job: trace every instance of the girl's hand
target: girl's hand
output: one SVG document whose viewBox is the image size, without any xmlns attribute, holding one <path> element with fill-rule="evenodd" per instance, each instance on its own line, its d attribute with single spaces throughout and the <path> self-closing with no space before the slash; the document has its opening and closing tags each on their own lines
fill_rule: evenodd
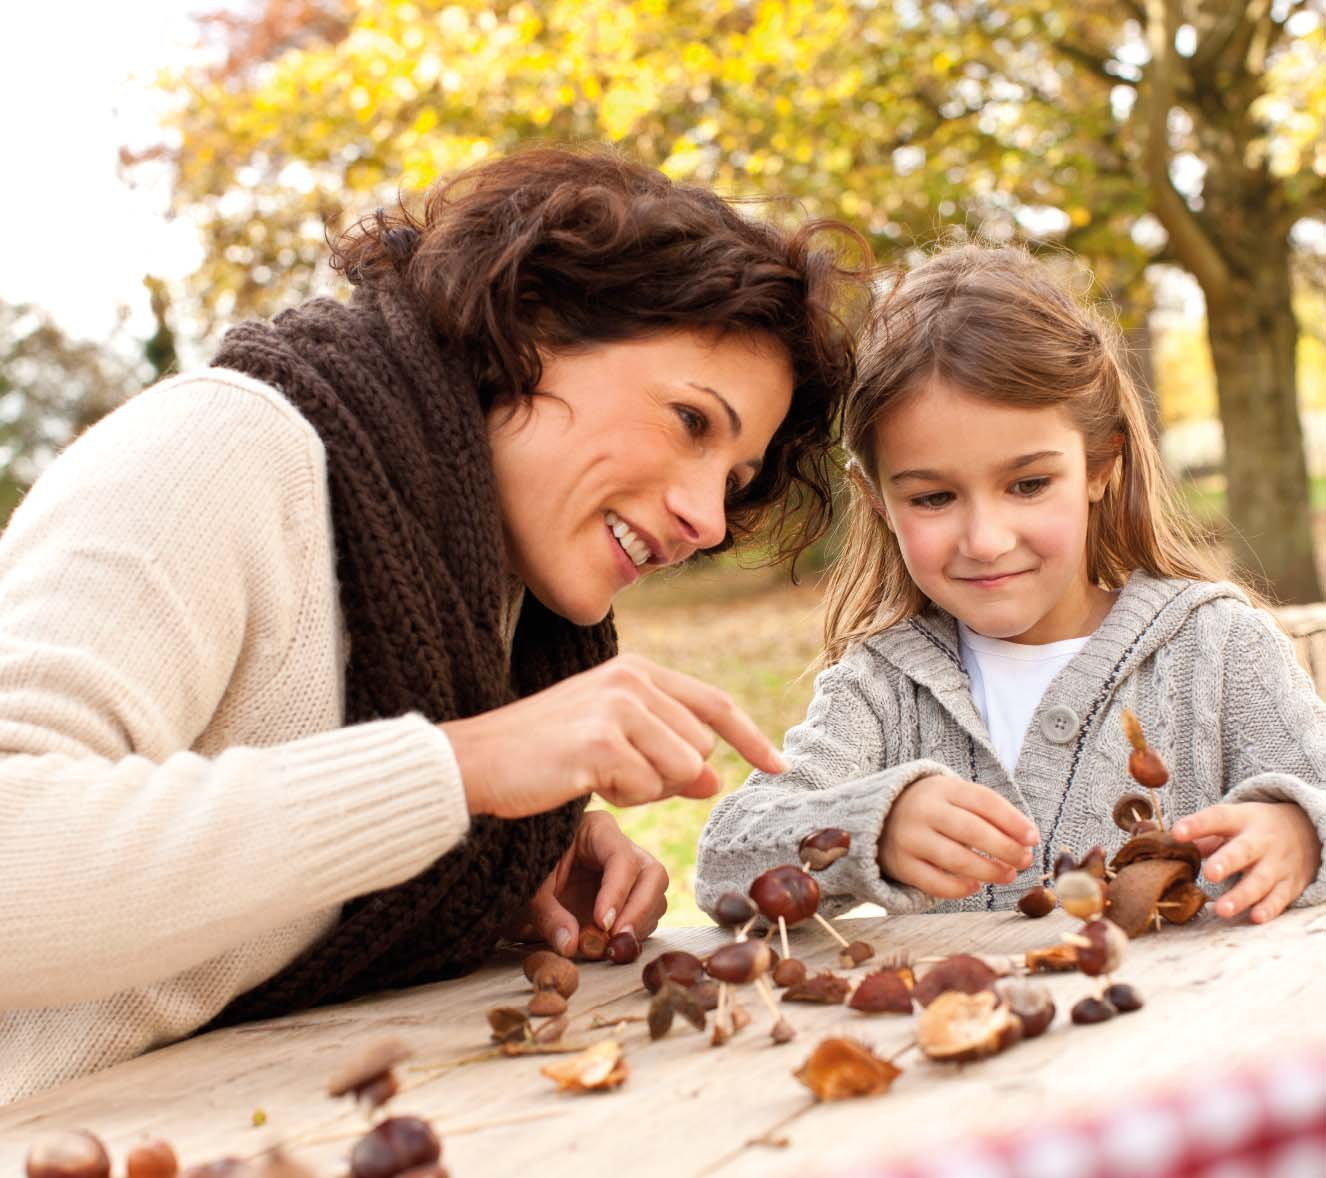
<svg viewBox="0 0 1326 1178">
<path fill-rule="evenodd" d="M 1177 840 L 1195 842 L 1207 857 L 1203 872 L 1215 883 L 1241 872 L 1240 882 L 1216 901 L 1215 910 L 1220 917 L 1231 918 L 1252 906 L 1250 921 L 1262 924 L 1276 917 L 1306 889 L 1320 869 L 1322 847 L 1311 820 L 1299 806 L 1291 802 L 1262 803 L 1245 802 L 1210 806 L 1180 820 L 1171 830 Z"/>
<path fill-rule="evenodd" d="M 612 934 L 630 929 L 641 942 L 655 929 L 667 906 L 665 895 L 670 877 L 658 861 L 625 836 L 610 813 L 593 810 L 584 814 L 572 845 L 531 901 L 527 915 L 534 934 L 568 957 L 575 951 L 582 924 L 592 923 Z"/>
<path fill-rule="evenodd" d="M 778 751 L 725 692 L 634 655 L 621 655 L 599 666 L 566 679 L 541 692 L 493 711 L 440 725 L 453 745 L 471 813 L 519 817 L 550 810 L 573 798 L 593 792 L 619 806 L 644 803 L 677 794 L 693 798 L 711 797 L 721 787 L 717 774 L 706 762 L 720 735 L 756 768 L 781 774 L 787 767 Z"/>
<path fill-rule="evenodd" d="M 878 865 L 888 877 L 937 897 L 953 899 L 973 894 L 983 882 L 1009 883 L 1033 861 L 1031 847 L 1039 842 L 1038 828 L 1009 802 L 986 787 L 948 775 L 935 775 L 918 780 L 903 790 L 893 804 L 882 831 L 877 854 Z"/>
</svg>

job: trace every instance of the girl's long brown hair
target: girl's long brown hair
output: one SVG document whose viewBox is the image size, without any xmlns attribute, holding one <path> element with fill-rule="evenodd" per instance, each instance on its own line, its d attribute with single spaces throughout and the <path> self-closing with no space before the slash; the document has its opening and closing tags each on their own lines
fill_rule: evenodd
<svg viewBox="0 0 1326 1178">
<path fill-rule="evenodd" d="M 990 247 L 966 243 L 944 248 L 898 279 L 877 312 L 860 352 L 858 378 L 845 409 L 843 442 L 854 463 L 845 546 L 831 573 L 827 593 L 824 665 L 838 661 L 852 643 L 920 613 L 928 603 L 909 575 L 895 537 L 880 516 L 874 433 L 889 412 L 937 380 L 994 403 L 1030 408 L 1063 407 L 1084 439 L 1088 470 L 1096 471 L 1117 458 L 1104 498 L 1091 506 L 1086 540 L 1088 574 L 1093 583 L 1116 590 L 1139 568 L 1155 576 L 1210 580 L 1229 579 L 1193 519 L 1180 506 L 1149 429 L 1141 398 L 1123 363 L 1123 345 L 1116 327 L 1094 308 L 1078 298 L 1042 263 L 1021 246 Z"/>
</svg>

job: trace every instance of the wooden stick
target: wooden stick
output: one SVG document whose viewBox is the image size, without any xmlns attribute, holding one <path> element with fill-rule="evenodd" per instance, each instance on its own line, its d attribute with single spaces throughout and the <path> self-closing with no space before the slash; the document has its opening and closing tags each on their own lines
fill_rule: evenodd
<svg viewBox="0 0 1326 1178">
<path fill-rule="evenodd" d="M 764 1002 L 775 1022 L 781 1021 L 782 1015 L 773 994 L 767 978 L 762 975 L 754 979 L 755 988 Z"/>
<path fill-rule="evenodd" d="M 815 912 L 814 917 L 830 934 L 843 948 L 849 947 L 849 943 L 837 931 L 830 922 L 819 913 Z"/>
<path fill-rule="evenodd" d="M 778 925 L 783 953 L 783 957 L 787 958 L 791 956 L 788 942 L 785 919 L 781 914 L 778 919 Z"/>
</svg>

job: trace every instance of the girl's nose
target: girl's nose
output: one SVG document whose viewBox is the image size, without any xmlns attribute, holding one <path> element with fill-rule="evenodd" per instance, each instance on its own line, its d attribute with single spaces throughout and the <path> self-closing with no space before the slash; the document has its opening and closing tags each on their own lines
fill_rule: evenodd
<svg viewBox="0 0 1326 1178">
<path fill-rule="evenodd" d="M 1000 518 L 997 511 L 974 509 L 968 513 L 960 542 L 960 551 L 965 558 L 984 563 L 993 562 L 1016 546 L 1016 539 L 1012 531 Z"/>
<path fill-rule="evenodd" d="M 714 488 L 710 480 L 676 483 L 670 490 L 665 501 L 683 543 L 695 550 L 711 548 L 721 543 L 727 533 L 726 502 L 726 475 Z"/>
</svg>

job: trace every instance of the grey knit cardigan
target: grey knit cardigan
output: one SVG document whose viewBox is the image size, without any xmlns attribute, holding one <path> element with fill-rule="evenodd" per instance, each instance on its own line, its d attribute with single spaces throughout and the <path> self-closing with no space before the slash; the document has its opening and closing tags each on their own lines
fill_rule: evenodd
<svg viewBox="0 0 1326 1178">
<path fill-rule="evenodd" d="M 1110 820 L 1116 798 L 1132 789 L 1121 711 L 1131 708 L 1170 769 L 1171 780 L 1161 793 L 1168 821 L 1218 802 L 1292 801 L 1304 808 L 1326 846 L 1326 709 L 1274 620 L 1231 585 L 1158 579 L 1136 572 L 1088 643 L 1054 679 L 1035 710 L 1012 777 L 1001 764 L 973 702 L 952 617 L 935 608 L 854 646 L 840 662 L 818 675 L 808 716 L 784 738 L 790 771 L 776 777 L 759 772 L 714 808 L 701 836 L 697 859 L 696 900 L 708 911 L 725 890 L 745 891 L 754 876 L 774 865 L 795 862 L 799 839 L 822 826 L 840 826 L 852 835 L 851 852 L 821 874 L 822 910 L 831 915 L 868 900 L 895 912 L 1005 910 L 1046 871 L 1063 845 L 1080 855 L 1098 842 L 1111 854 L 1127 837 Z M 891 804 L 906 785 L 943 770 L 991 788 L 1036 822 L 1042 838 L 1031 866 L 1009 885 L 989 885 L 965 899 L 942 902 L 883 877 L 876 863 L 876 847 Z M 1326 873 L 1320 868 L 1297 905 L 1326 901 Z M 1202 881 L 1212 896 L 1226 888 Z"/>
</svg>

